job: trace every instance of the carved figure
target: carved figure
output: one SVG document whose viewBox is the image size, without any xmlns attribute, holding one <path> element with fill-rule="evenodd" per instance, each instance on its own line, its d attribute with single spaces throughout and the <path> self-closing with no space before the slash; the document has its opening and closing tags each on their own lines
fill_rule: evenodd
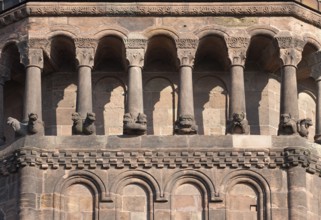
<svg viewBox="0 0 321 220">
<path fill-rule="evenodd" d="M 38 115 L 34 113 L 30 113 L 28 116 L 29 119 L 28 124 L 28 134 L 36 134 L 43 135 L 44 133 L 44 123 L 38 119 Z"/>
<path fill-rule="evenodd" d="M 297 128 L 298 132 L 300 135 L 301 136 L 307 138 L 309 134 L 309 130 L 308 132 L 309 127 L 313 125 L 312 120 L 309 118 L 305 118 L 307 119 L 302 119 L 297 122 Z"/>
<path fill-rule="evenodd" d="M 147 127 L 147 116 L 143 113 L 139 113 L 136 119 L 131 113 L 127 113 L 124 115 L 123 124 L 124 122 L 123 130 L 124 134 L 141 135 L 146 133 Z"/>
<path fill-rule="evenodd" d="M 16 119 L 11 117 L 8 117 L 7 122 L 8 125 L 12 127 L 15 132 L 15 136 L 17 137 L 21 137 L 26 136 L 28 132 L 27 133 L 28 123 L 24 122 L 20 122 Z"/>
<path fill-rule="evenodd" d="M 194 117 L 191 115 L 180 115 L 178 120 L 175 125 L 175 133 L 178 134 L 197 134 L 198 127 L 195 122 Z"/>
<path fill-rule="evenodd" d="M 232 134 L 249 134 L 249 127 L 247 119 L 246 121 L 245 113 L 243 112 L 239 113 L 233 113 L 232 118 L 228 123 L 227 133 Z"/>
<path fill-rule="evenodd" d="M 278 135 L 290 135 L 297 134 L 297 124 L 295 120 L 291 117 L 291 114 L 281 114 L 280 117 L 280 121 L 278 131 Z"/>
<path fill-rule="evenodd" d="M 81 116 L 78 112 L 74 112 L 76 113 L 72 113 L 72 119 L 73 123 L 72 128 L 72 134 L 75 135 L 81 135 L 83 132 L 83 120 Z"/>
<path fill-rule="evenodd" d="M 96 120 L 95 113 L 87 113 L 87 116 L 83 124 L 83 134 L 87 135 L 91 135 L 96 134 L 96 128 L 94 124 L 95 120 Z"/>
</svg>

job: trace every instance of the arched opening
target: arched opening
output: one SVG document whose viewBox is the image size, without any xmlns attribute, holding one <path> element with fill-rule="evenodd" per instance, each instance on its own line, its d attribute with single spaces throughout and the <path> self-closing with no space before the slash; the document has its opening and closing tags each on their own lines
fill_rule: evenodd
<svg viewBox="0 0 321 220">
<path fill-rule="evenodd" d="M 94 111 L 96 114 L 96 133 L 99 135 L 118 135 L 122 134 L 123 130 L 123 116 L 125 112 L 125 90 L 124 86 L 122 82 L 116 78 L 112 77 L 101 78 L 94 86 Z"/>
<path fill-rule="evenodd" d="M 145 57 L 145 62 L 143 75 L 144 87 L 144 111 L 147 116 L 148 129 L 147 133 L 157 135 L 169 135 L 173 134 L 175 118 L 176 118 L 177 106 L 177 93 L 175 89 L 177 88 L 178 77 L 177 68 L 178 70 L 177 56 L 175 42 L 167 36 L 160 35 L 151 38 L 149 41 Z"/>
<path fill-rule="evenodd" d="M 83 184 L 74 184 L 70 186 L 63 192 L 62 199 L 62 206 L 64 210 L 64 212 L 62 212 L 62 219 L 70 220 L 79 219 L 93 220 L 97 218 L 95 218 L 95 213 L 94 209 L 95 205 L 94 192 L 87 186 Z"/>
<path fill-rule="evenodd" d="M 11 117 L 15 118 L 20 121 L 24 120 L 23 119 L 23 112 L 25 84 L 25 70 L 24 66 L 20 62 L 20 54 L 17 45 L 14 43 L 10 43 L 3 48 L 1 56 L 1 62 L 9 71 L 8 81 L 5 82 L 3 95 L 4 101 L 4 119 Z M 6 139 L 6 143 L 10 143 L 14 141 L 15 137 L 15 133 L 14 133 L 13 129 L 5 129 L 4 135 Z M 7 125 L 5 124 L 2 126 L 7 127 Z M 3 121 L 6 123 L 6 120 Z"/>
<path fill-rule="evenodd" d="M 118 215 L 117 220 L 123 219 L 130 220 L 147 220 L 151 219 L 150 216 L 150 196 L 147 190 L 142 186 L 138 184 L 129 184 L 125 186 L 124 186 L 117 198 Z"/>
<path fill-rule="evenodd" d="M 279 121 L 280 90 L 280 81 L 276 75 L 274 74 L 280 70 L 280 65 L 278 51 L 273 39 L 269 36 L 261 35 L 255 35 L 251 40 L 247 55 L 244 78 L 245 82 L 246 108 L 247 114 L 247 118 L 249 122 L 251 134 L 270 135 L 276 135 Z"/>
<path fill-rule="evenodd" d="M 193 76 L 194 84 L 194 101 L 195 117 L 198 128 L 198 133 L 206 135 L 216 135 L 225 134 L 228 106 L 228 92 L 226 86 L 225 86 L 229 76 L 227 73 L 228 65 L 228 59 L 227 50 L 225 42 L 221 37 L 213 36 L 206 36 L 200 40 L 198 49 L 196 55 L 194 72 Z"/>
<path fill-rule="evenodd" d="M 180 185 L 174 189 L 171 195 L 171 215 L 172 219 L 176 220 L 187 219 L 194 219 L 201 220 L 205 219 L 204 202 L 204 196 L 202 192 L 198 187 L 193 184 L 187 183 L 183 183 L 185 184 Z"/>
<path fill-rule="evenodd" d="M 227 219 L 230 220 L 238 219 L 241 220 L 259 220 L 260 218 L 259 214 L 259 210 L 261 209 L 259 202 L 259 194 L 255 188 L 249 184 L 245 183 L 238 183 L 231 188 L 227 195 L 227 202 L 226 200 L 227 206 L 226 208 L 227 212 Z"/>
<path fill-rule="evenodd" d="M 73 39 L 61 35 L 59 35 L 52 38 L 51 41 L 50 60 L 44 62 L 46 67 L 43 81 L 43 106 L 44 118 L 46 129 L 46 135 L 50 135 L 67 136 L 71 135 L 71 130 L 72 124 L 71 115 L 74 111 L 75 113 L 76 105 L 77 81 L 75 51 L 75 45 Z"/>
</svg>

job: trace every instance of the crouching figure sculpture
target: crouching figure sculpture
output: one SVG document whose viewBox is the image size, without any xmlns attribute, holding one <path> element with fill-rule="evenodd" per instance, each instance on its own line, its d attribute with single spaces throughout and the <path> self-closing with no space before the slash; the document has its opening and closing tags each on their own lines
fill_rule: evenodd
<svg viewBox="0 0 321 220">
<path fill-rule="evenodd" d="M 297 124 L 295 120 L 291 117 L 291 114 L 281 114 L 280 117 L 280 121 L 278 129 L 278 135 L 290 135 L 297 134 Z"/>
<path fill-rule="evenodd" d="M 197 134 L 198 127 L 195 122 L 194 117 L 191 115 L 180 115 L 178 121 L 176 121 L 175 126 L 175 133 L 178 134 L 188 134 L 186 135 L 193 134 Z"/>
<path fill-rule="evenodd" d="M 303 137 L 308 138 L 309 133 L 308 128 L 309 130 L 309 127 L 313 125 L 312 120 L 309 118 L 305 118 L 307 119 L 302 119 L 297 122 L 297 129 L 299 134 Z"/>
<path fill-rule="evenodd" d="M 80 114 L 81 113 L 76 112 L 74 113 L 72 113 L 72 122 L 73 120 L 72 133 L 74 135 L 95 135 L 96 133 L 96 128 L 94 124 L 94 123 L 96 119 L 95 113 L 87 113 L 87 115 L 85 119 L 82 118 Z"/>
<path fill-rule="evenodd" d="M 44 122 L 39 119 L 37 114 L 33 113 L 30 113 L 28 116 L 28 121 L 26 122 L 21 122 L 14 118 L 10 117 L 8 117 L 7 122 L 8 125 L 12 127 L 15 132 L 15 136 L 18 137 L 22 137 L 28 135 L 44 135 Z"/>
<path fill-rule="evenodd" d="M 227 128 L 227 133 L 230 134 L 249 134 L 250 132 L 250 131 L 247 119 L 246 121 L 245 113 L 243 112 L 240 113 L 233 113 L 232 117 L 233 118 L 229 120 Z"/>
<path fill-rule="evenodd" d="M 137 117 L 134 117 L 131 113 L 127 113 L 124 115 L 123 122 L 123 132 L 124 134 L 133 135 L 142 135 L 146 133 L 147 129 L 147 116 L 143 113 L 139 113 Z"/>
</svg>

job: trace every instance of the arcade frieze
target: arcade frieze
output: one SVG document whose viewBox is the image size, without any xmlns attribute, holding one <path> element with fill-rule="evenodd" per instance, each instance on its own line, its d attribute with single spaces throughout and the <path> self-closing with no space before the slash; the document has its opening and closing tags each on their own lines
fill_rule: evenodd
<svg viewBox="0 0 321 220">
<path fill-rule="evenodd" d="M 307 172 L 314 174 L 320 174 L 321 170 L 321 164 L 318 156 L 314 155 L 307 148 L 266 149 L 262 150 L 249 149 L 243 150 L 219 149 L 221 150 L 205 149 L 197 151 L 189 150 L 173 150 L 169 149 L 165 150 L 116 150 L 112 151 L 104 150 L 59 150 L 47 151 L 35 148 L 26 148 L 14 151 L 11 155 L 1 158 L 0 163 L 0 175 L 7 175 L 16 171 L 25 166 L 35 167 L 41 169 L 56 169 L 60 168 L 68 170 L 69 169 L 149 169 L 153 168 L 162 169 L 173 169 L 178 168 L 185 169 L 189 168 L 198 169 L 202 168 L 207 169 L 217 168 L 222 169 L 254 168 L 261 169 L 266 168 L 270 169 L 281 168 L 287 168 L 300 165 L 305 168 Z"/>
<path fill-rule="evenodd" d="M 126 48 L 129 49 L 146 49 L 147 43 L 147 39 L 124 39 L 124 43 Z"/>
</svg>

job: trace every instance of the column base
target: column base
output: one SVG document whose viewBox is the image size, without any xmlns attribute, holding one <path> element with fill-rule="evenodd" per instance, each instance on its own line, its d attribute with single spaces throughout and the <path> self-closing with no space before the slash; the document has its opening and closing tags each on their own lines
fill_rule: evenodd
<svg viewBox="0 0 321 220">
<path fill-rule="evenodd" d="M 233 118 L 227 121 L 227 134 L 242 134 L 246 135 L 250 134 L 250 126 L 248 125 L 248 121 L 245 117 L 245 115 L 242 111 L 242 113 L 233 113 Z"/>
<path fill-rule="evenodd" d="M 133 116 L 134 115 L 130 113 L 126 113 L 124 116 L 123 124 L 124 122 L 123 129 L 123 134 L 128 135 L 142 135 L 146 134 L 147 128 L 147 116 L 143 113 L 139 113 L 137 117 Z"/>
<path fill-rule="evenodd" d="M 198 126 L 197 126 L 193 116 L 191 115 L 182 115 L 178 118 L 180 119 L 176 121 L 175 126 L 175 134 L 184 135 L 192 135 L 197 134 L 198 128 Z"/>
</svg>

